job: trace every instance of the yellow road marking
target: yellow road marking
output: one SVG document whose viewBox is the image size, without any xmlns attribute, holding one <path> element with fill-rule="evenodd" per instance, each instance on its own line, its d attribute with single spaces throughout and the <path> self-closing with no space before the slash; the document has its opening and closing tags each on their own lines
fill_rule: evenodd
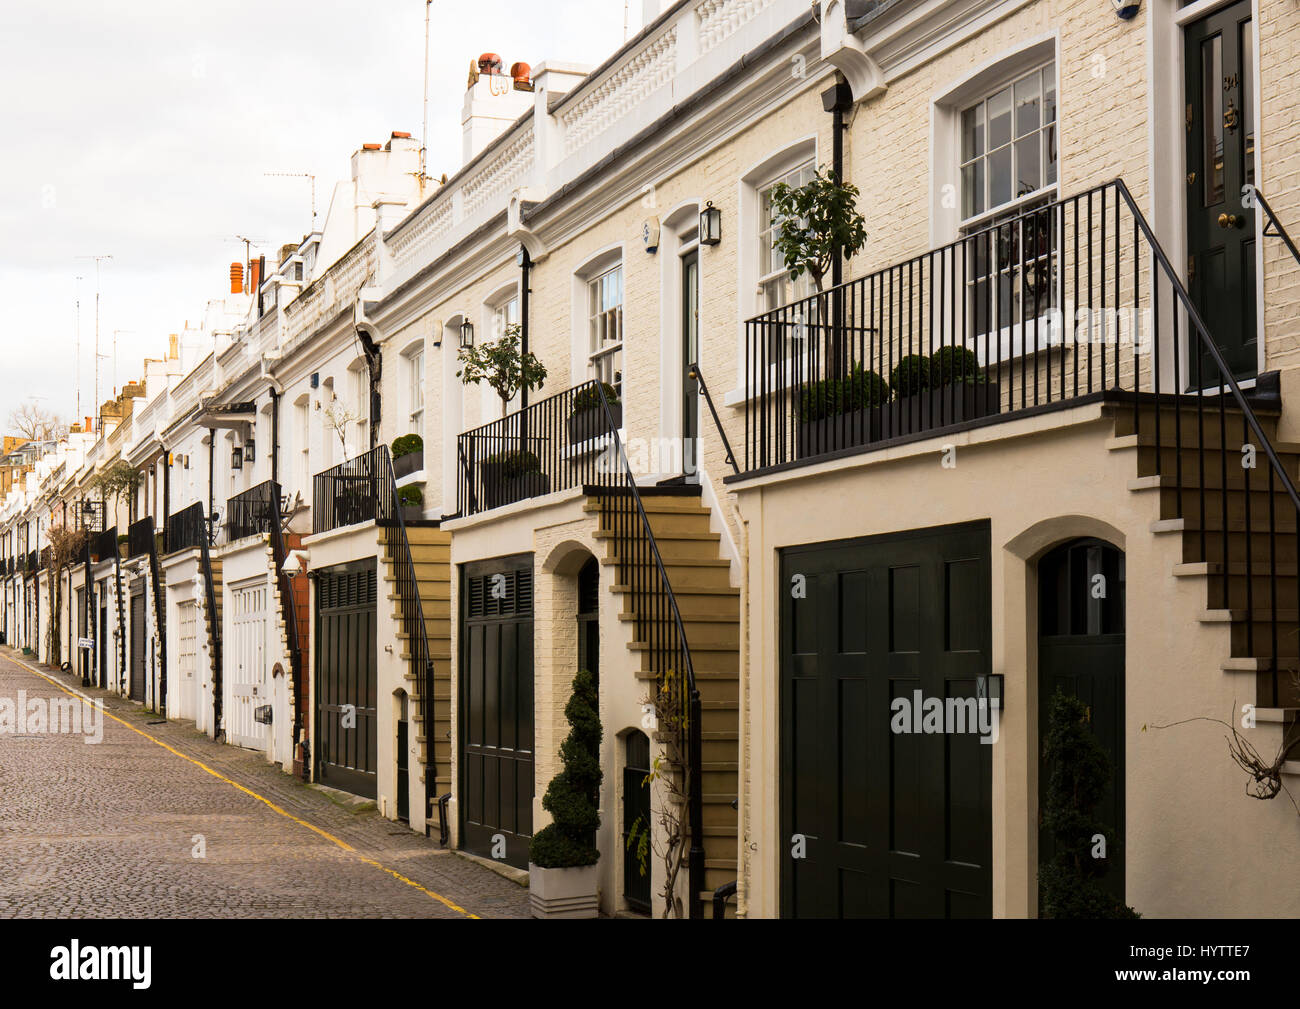
<svg viewBox="0 0 1300 1009">
<path fill-rule="evenodd" d="M 290 813 L 274 802 L 224 775 L 200 761 L 187 755 L 104 709 L 103 715 L 114 720 L 137 734 L 260 802 L 287 819 L 311 831 L 357 857 L 361 862 L 383 871 L 397 880 L 425 894 L 452 910 L 472 919 L 481 918 L 449 899 L 429 889 L 375 860 L 361 854 L 343 840 L 312 824 Z M 86 695 L 68 688 L 17 657 L 8 656 L 15 662 L 64 693 L 79 698 L 88 704 L 92 699 Z"/>
</svg>

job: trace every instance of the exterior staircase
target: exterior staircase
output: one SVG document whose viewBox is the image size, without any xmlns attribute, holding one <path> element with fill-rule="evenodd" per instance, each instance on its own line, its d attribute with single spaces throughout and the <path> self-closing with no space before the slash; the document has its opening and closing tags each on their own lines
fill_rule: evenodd
<svg viewBox="0 0 1300 1009">
<path fill-rule="evenodd" d="M 688 492 L 656 493 L 655 488 L 640 488 L 642 502 L 682 619 L 701 702 L 704 889 L 695 895 L 707 917 L 710 912 L 714 889 L 737 879 L 738 838 L 736 800 L 738 795 L 740 590 L 731 584 L 730 562 L 721 555 L 720 534 L 710 529 L 710 510 L 701 503 L 697 487 Z M 647 615 L 636 612 L 639 598 L 628 581 L 649 582 L 659 577 L 650 561 L 631 579 L 618 554 L 619 537 L 602 514 L 601 528 L 594 534 L 608 545 L 602 562 L 616 570 L 612 591 L 622 599 L 618 619 L 634 626 L 646 624 Z M 633 639 L 629 649 L 641 656 L 639 676 L 650 694 L 657 675 L 650 668 L 651 643 Z M 588 499 L 584 510 L 601 515 L 601 503 Z M 729 904 L 728 914 L 734 914 L 734 904 Z"/>
<path fill-rule="evenodd" d="M 1158 496 L 1159 516 L 1150 529 L 1154 535 L 1180 537 L 1182 558 L 1173 575 L 1204 580 L 1206 607 L 1198 620 L 1228 627 L 1230 648 L 1220 664 L 1225 674 L 1246 679 L 1244 699 L 1255 702 L 1259 722 L 1279 725 L 1278 746 L 1289 732 L 1294 744 L 1284 773 L 1300 773 L 1300 735 L 1293 728 L 1300 705 L 1300 546 L 1296 507 L 1274 473 L 1270 486 L 1271 463 L 1235 403 L 1220 412 L 1217 400 L 1198 411 L 1195 399 L 1188 405 L 1156 407 L 1152 402 L 1114 408 L 1115 430 L 1107 448 L 1135 456 L 1136 476 L 1128 483 L 1131 492 Z M 1300 443 L 1283 442 L 1276 437 L 1280 410 L 1272 404 L 1251 408 L 1286 473 L 1300 485 Z M 1243 445 L 1255 445 L 1255 466 L 1243 465 Z M 1155 433 L 1158 412 L 1161 432 Z"/>
<path fill-rule="evenodd" d="M 432 698 L 426 700 L 424 678 L 417 670 L 409 668 L 405 674 L 406 688 L 411 702 L 410 715 L 418 756 L 418 780 L 425 784 L 425 793 L 436 804 L 438 797 L 451 792 L 451 694 L 453 674 L 450 613 L 451 583 L 450 550 L 451 534 L 431 525 L 406 525 L 405 531 L 410 550 L 430 654 L 434 669 Z M 401 541 L 387 538 L 384 530 L 380 530 L 380 548 L 386 597 L 398 627 L 404 626 L 398 564 L 405 567 L 405 557 L 393 556 L 388 543 Z M 410 633 L 404 629 L 397 633 L 403 662 L 411 663 Z M 436 812 L 431 807 L 424 812 L 429 823 L 437 820 Z M 428 764 L 431 758 L 433 762 L 432 778 Z"/>
<path fill-rule="evenodd" d="M 206 629 L 208 653 L 211 670 L 211 682 L 213 693 L 213 713 L 222 713 L 223 700 L 221 637 L 223 599 L 222 558 L 213 556 L 210 560 L 213 612 L 209 612 L 205 600 Z M 213 723 L 214 738 L 223 738 L 225 729 L 224 716 Z"/>
</svg>

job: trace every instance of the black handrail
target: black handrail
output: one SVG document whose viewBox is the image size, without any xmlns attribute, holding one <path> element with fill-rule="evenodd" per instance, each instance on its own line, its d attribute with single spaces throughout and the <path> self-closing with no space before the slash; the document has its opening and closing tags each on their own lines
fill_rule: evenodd
<svg viewBox="0 0 1300 1009">
<path fill-rule="evenodd" d="M 146 516 L 128 525 L 128 557 L 135 557 L 147 555 L 153 548 L 154 528 L 152 516 Z"/>
<path fill-rule="evenodd" d="M 668 691 L 677 724 L 673 727 L 686 752 L 686 781 L 690 843 L 687 861 L 690 917 L 701 917 L 700 894 L 704 879 L 702 768 L 702 706 L 694 672 L 692 655 L 678 605 L 632 470 L 618 432 L 618 425 L 602 383 L 592 382 L 597 391 L 619 467 L 617 475 L 609 472 L 612 467 L 603 467 L 601 484 L 596 488 L 603 528 L 613 533 L 620 581 L 632 591 L 636 638 L 647 646 L 647 661 L 661 690 Z M 655 577 L 647 575 L 652 564 Z"/>
<path fill-rule="evenodd" d="M 200 560 L 204 584 L 206 619 L 212 651 L 210 656 L 212 679 L 213 740 L 222 739 L 223 695 L 222 630 L 217 618 L 216 596 L 210 548 L 211 535 L 206 530 L 199 540 Z"/>
<path fill-rule="evenodd" d="M 83 544 L 83 604 L 81 636 L 91 638 L 98 645 L 98 635 L 95 618 L 94 585 L 92 570 L 93 566 L 91 544 L 91 539 L 88 535 Z M 93 678 L 92 674 L 98 652 L 97 647 L 92 647 L 90 654 L 85 657 L 82 663 L 82 686 L 90 686 Z M 78 656 L 84 652 L 78 644 Z"/>
<path fill-rule="evenodd" d="M 115 592 L 118 624 L 117 645 L 119 664 L 119 677 L 117 689 L 119 693 L 125 691 L 127 682 L 126 661 L 125 605 L 121 569 L 121 552 L 115 542 L 113 552 L 114 566 Z M 114 535 L 116 538 L 116 527 L 114 527 Z"/>
<path fill-rule="evenodd" d="M 280 487 L 273 481 L 267 480 L 228 499 L 225 523 L 227 543 L 250 536 L 268 534 L 277 526 L 280 520 Z"/>
<path fill-rule="evenodd" d="M 1253 201 L 1259 205 L 1264 212 L 1267 219 L 1262 229 L 1262 234 L 1268 237 L 1280 237 L 1298 265 L 1300 263 L 1300 251 L 1292 240 L 1279 219 L 1270 206 L 1264 195 L 1257 187 L 1248 186 Z M 1270 231 L 1270 227 L 1276 230 Z"/>
<path fill-rule="evenodd" d="M 302 673 L 296 608 L 293 594 L 292 575 L 284 570 L 287 554 L 283 532 L 284 516 L 281 509 L 282 493 L 279 484 L 273 481 L 268 481 L 260 487 L 267 488 L 264 492 L 274 510 L 268 529 L 288 644 L 293 700 L 292 747 L 298 746 L 301 729 L 301 712 L 303 701 L 301 690 Z M 230 521 L 234 522 L 236 515 L 235 502 L 233 498 L 230 503 Z"/>
<path fill-rule="evenodd" d="M 692 363 L 689 367 L 688 375 L 699 384 L 699 395 L 705 399 L 717 430 L 722 440 L 726 453 L 725 462 L 731 466 L 733 473 L 740 473 L 736 458 L 728 437 L 720 421 L 717 411 L 698 363 Z"/>
<path fill-rule="evenodd" d="M 197 548 L 207 539 L 207 524 L 201 502 L 195 502 L 189 506 L 168 516 L 166 524 L 167 533 L 166 538 L 167 549 L 169 554 Z"/>
<path fill-rule="evenodd" d="M 374 456 L 373 470 L 384 489 L 381 511 L 385 517 L 379 524 L 388 556 L 393 566 L 411 672 L 420 687 L 420 711 L 422 718 L 425 755 L 424 778 L 424 815 L 431 818 L 436 782 L 434 734 L 435 710 L 434 700 L 435 668 L 430 649 L 417 577 L 388 447 L 381 444 L 370 453 Z"/>
</svg>

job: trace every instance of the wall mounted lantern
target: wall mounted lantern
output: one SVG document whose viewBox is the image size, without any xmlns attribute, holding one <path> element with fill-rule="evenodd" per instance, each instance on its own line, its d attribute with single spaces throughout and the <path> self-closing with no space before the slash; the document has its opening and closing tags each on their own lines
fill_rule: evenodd
<svg viewBox="0 0 1300 1009">
<path fill-rule="evenodd" d="M 236 444 L 232 447 L 231 466 L 232 470 L 242 470 L 243 466 L 243 454 L 240 446 Z"/>
<path fill-rule="evenodd" d="M 699 239 L 701 245 L 716 246 L 721 242 L 722 220 L 721 211 L 709 201 L 700 214 Z"/>
<path fill-rule="evenodd" d="M 473 346 L 474 340 L 474 328 L 472 323 L 465 317 L 460 326 L 460 347 L 467 347 Z"/>
<path fill-rule="evenodd" d="M 255 461 L 256 456 L 255 451 L 255 440 L 250 437 L 244 444 L 243 448 L 244 460 L 251 462 Z"/>
</svg>

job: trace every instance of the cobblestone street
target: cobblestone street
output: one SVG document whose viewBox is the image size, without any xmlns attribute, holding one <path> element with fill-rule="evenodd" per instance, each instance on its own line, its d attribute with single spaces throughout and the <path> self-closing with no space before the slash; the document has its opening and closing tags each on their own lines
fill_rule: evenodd
<svg viewBox="0 0 1300 1009">
<path fill-rule="evenodd" d="M 48 733 L 0 733 L 0 917 L 527 917 L 527 890 L 375 813 L 372 803 L 355 809 L 280 772 L 256 753 L 212 742 L 185 723 L 149 724 L 159 717 L 133 704 L 92 689 L 84 693 L 105 700 L 103 740 L 90 746 L 83 735 Z M 70 696 L 0 649 L 0 699 L 63 698 Z M 65 688 L 82 691 L 77 677 L 42 668 L 42 673 Z"/>
</svg>

